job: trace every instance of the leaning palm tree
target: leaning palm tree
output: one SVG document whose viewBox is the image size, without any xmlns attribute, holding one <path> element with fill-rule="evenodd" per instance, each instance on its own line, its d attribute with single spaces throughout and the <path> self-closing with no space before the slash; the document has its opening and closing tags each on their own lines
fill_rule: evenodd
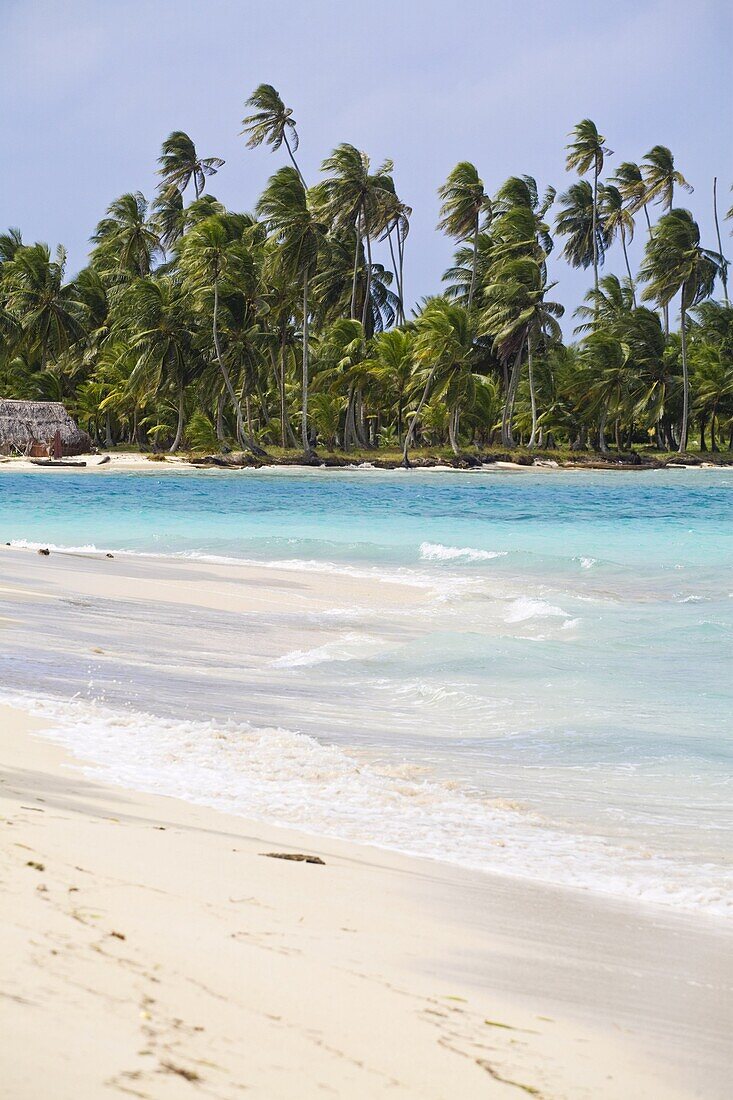
<svg viewBox="0 0 733 1100">
<path fill-rule="evenodd" d="M 673 154 L 670 149 L 661 145 L 655 145 L 643 158 L 642 165 L 647 201 L 660 204 L 667 214 L 672 210 L 675 186 L 681 187 L 690 194 L 694 190 L 675 167 Z M 669 335 L 669 318 L 668 303 L 663 308 L 665 334 Z"/>
<path fill-rule="evenodd" d="M 226 161 L 218 157 L 200 158 L 191 138 L 184 131 L 173 131 L 163 143 L 161 155 L 158 162 L 160 166 L 159 171 L 163 181 L 162 185 L 163 189 L 173 186 L 179 189 L 182 194 L 192 181 L 197 200 L 205 188 L 206 178 L 216 174 Z"/>
<path fill-rule="evenodd" d="M 586 269 L 592 265 L 594 269 L 594 290 L 598 290 L 598 269 L 603 263 L 608 242 L 608 234 L 602 218 L 598 218 L 594 193 L 589 181 L 581 180 L 569 187 L 560 197 L 561 208 L 556 219 L 556 231 L 567 238 L 563 250 L 563 255 L 573 267 L 581 267 Z"/>
<path fill-rule="evenodd" d="M 15 321 L 22 329 L 25 342 L 32 353 L 37 354 L 41 371 L 46 369 L 50 359 L 55 359 L 86 336 L 86 313 L 74 283 L 64 283 L 66 252 L 59 247 L 52 261 L 48 245 L 38 243 L 31 246 L 19 246 L 12 260 L 3 265 L 3 286 L 9 327 Z"/>
<path fill-rule="evenodd" d="M 127 386 L 128 391 L 139 405 L 152 395 L 157 395 L 164 386 L 172 388 L 176 397 L 177 425 L 170 452 L 175 453 L 182 443 L 185 421 L 185 391 L 200 369 L 200 361 L 194 350 L 193 320 L 188 304 L 188 298 L 179 281 L 167 276 L 135 280 L 123 294 L 118 305 L 118 328 L 129 333 L 129 348 L 136 359 Z"/>
<path fill-rule="evenodd" d="M 689 193 L 693 191 L 692 187 L 675 167 L 673 155 L 670 149 L 661 145 L 656 145 L 643 157 L 642 166 L 647 200 L 659 203 L 669 214 L 673 205 L 675 185 Z"/>
<path fill-rule="evenodd" d="M 490 201 L 484 189 L 484 185 L 475 166 L 469 162 L 465 161 L 456 165 L 438 192 L 442 202 L 438 227 L 460 243 L 470 240 L 472 251 L 472 273 L 468 292 L 467 309 L 471 309 L 475 292 L 478 256 L 478 241 L 481 224 L 482 215 L 490 217 Z"/>
<path fill-rule="evenodd" d="M 92 237 L 95 246 L 92 256 L 92 264 L 104 274 L 116 273 L 125 282 L 131 277 L 143 277 L 150 274 L 157 260 L 162 254 L 162 247 L 156 226 L 148 215 L 148 203 L 141 192 L 124 194 L 110 204 L 106 216 L 98 225 Z"/>
<path fill-rule="evenodd" d="M 622 194 L 614 184 L 607 184 L 603 186 L 601 219 L 610 245 L 617 234 L 620 238 L 629 281 L 631 287 L 634 307 L 636 305 L 635 294 L 635 287 L 628 256 L 627 243 L 633 240 L 635 225 L 633 214 L 629 208 L 624 202 Z"/>
<path fill-rule="evenodd" d="M 627 161 L 620 164 L 611 180 L 621 193 L 623 199 L 632 215 L 637 213 L 640 209 L 644 211 L 648 229 L 652 229 L 647 204 L 648 199 L 647 188 L 642 172 L 639 166 L 633 162 Z"/>
<path fill-rule="evenodd" d="M 323 161 L 322 170 L 331 174 L 313 192 L 324 218 L 336 231 L 354 229 L 355 243 L 350 310 L 350 318 L 355 320 L 357 313 L 356 304 L 360 256 L 366 251 L 366 284 L 362 304 L 361 323 L 366 327 L 370 304 L 372 269 L 371 241 L 382 233 L 393 214 L 395 201 L 394 186 L 391 175 L 393 164 L 388 159 L 372 174 L 368 155 L 348 143 L 342 143 Z"/>
<path fill-rule="evenodd" d="M 403 448 L 403 466 L 409 467 L 408 453 L 426 402 L 436 379 L 439 375 L 462 370 L 470 363 L 474 353 L 474 332 L 471 317 L 466 309 L 443 298 L 435 298 L 428 301 L 415 323 L 414 360 L 417 367 L 423 367 L 426 374 L 419 400 L 405 437 Z"/>
<path fill-rule="evenodd" d="M 612 153 L 605 145 L 605 138 L 599 133 L 593 120 L 585 119 L 576 125 L 570 136 L 574 139 L 567 148 L 566 167 L 568 171 L 576 170 L 582 177 L 592 169 L 593 173 L 592 212 L 592 232 L 594 284 L 597 290 L 598 280 L 599 254 L 598 248 L 599 230 L 599 179 L 604 163 L 604 158 Z"/>
<path fill-rule="evenodd" d="M 248 447 L 256 454 L 264 453 L 253 438 L 245 432 L 241 402 L 234 388 L 229 368 L 222 350 L 220 326 L 220 307 L 223 283 L 226 279 L 240 283 L 248 280 L 251 258 L 237 233 L 238 223 L 215 213 L 191 228 L 180 241 L 180 270 L 188 286 L 201 303 L 211 295 L 211 331 L 216 360 L 237 419 L 237 435 L 240 440 L 246 439 Z"/>
<path fill-rule="evenodd" d="M 271 146 L 273 150 L 278 150 L 284 142 L 291 161 L 301 181 L 305 185 L 302 173 L 294 157 L 299 145 L 296 123 L 292 116 L 292 109 L 285 106 L 277 90 L 270 84 L 260 84 L 247 101 L 246 106 L 253 109 L 242 121 L 243 129 L 240 133 L 248 135 L 247 146 L 253 148 L 265 143 Z"/>
<path fill-rule="evenodd" d="M 687 349 L 687 314 L 689 309 L 697 305 L 712 294 L 715 279 L 721 268 L 722 260 L 719 254 L 701 247 L 699 227 L 688 210 L 674 209 L 659 220 L 646 246 L 644 261 L 640 276 L 646 284 L 642 297 L 666 307 L 676 293 L 680 292 L 680 335 L 683 376 L 683 405 L 679 452 L 684 452 L 687 446 L 689 407 L 689 373 Z"/>
<path fill-rule="evenodd" d="M 485 292 L 486 307 L 482 315 L 479 330 L 480 334 L 493 337 L 493 349 L 504 365 L 513 360 L 512 368 L 505 391 L 501 432 L 503 446 L 514 446 L 512 420 L 523 360 L 526 352 L 532 412 L 532 426 L 531 445 L 535 444 L 538 421 L 533 370 L 533 352 L 538 345 L 559 342 L 561 334 L 557 318 L 563 315 L 563 306 L 546 300 L 546 294 L 554 284 L 547 284 L 544 261 L 528 255 L 514 256 L 509 254 L 497 266 L 492 279 Z"/>
<path fill-rule="evenodd" d="M 296 168 L 284 167 L 272 176 L 258 203 L 258 213 L 267 222 L 273 239 L 280 251 L 282 267 L 293 278 L 299 278 L 302 286 L 302 384 L 301 429 L 304 452 L 308 455 L 312 454 L 308 420 L 309 364 L 309 323 L 310 313 L 309 288 L 311 279 L 316 271 L 319 255 L 325 244 L 325 231 L 314 215 L 312 207 L 312 196 L 305 188 L 300 175 Z"/>
</svg>

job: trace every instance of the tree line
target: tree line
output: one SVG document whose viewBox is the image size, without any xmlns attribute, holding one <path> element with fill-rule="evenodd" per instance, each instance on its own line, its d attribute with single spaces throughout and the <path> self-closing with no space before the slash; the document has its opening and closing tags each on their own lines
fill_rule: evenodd
<svg viewBox="0 0 733 1100">
<path fill-rule="evenodd" d="M 571 133 L 566 168 L 576 177 L 560 195 L 526 175 L 510 177 L 490 196 L 475 165 L 461 161 L 441 187 L 439 229 L 455 242 L 455 257 L 437 293 L 406 310 L 411 208 L 397 192 L 391 160 L 376 166 L 352 144 L 340 144 L 324 161 L 319 179 L 307 181 L 298 162 L 299 137 L 294 115 L 271 85 L 260 85 L 248 100 L 241 130 L 249 148 L 264 145 L 284 157 L 250 214 L 227 210 L 207 189 L 225 161 L 200 155 L 189 135 L 174 131 L 162 145 L 157 192 L 150 202 L 138 191 L 113 200 L 93 234 L 87 267 L 68 279 L 64 249 L 25 243 L 17 228 L 0 235 L 0 392 L 7 397 L 62 401 L 101 446 L 126 443 L 168 451 L 243 448 L 260 455 L 277 446 L 312 456 L 317 449 L 401 448 L 405 461 L 414 446 L 450 447 L 454 453 L 493 445 L 629 451 L 635 444 L 685 452 L 693 431 L 702 450 L 733 446 L 733 318 L 721 237 L 716 180 L 712 194 L 717 240 L 705 248 L 693 214 L 675 200 L 693 189 L 676 166 L 671 150 L 658 144 L 638 163 L 623 161 L 609 174 L 610 150 L 592 120 L 582 120 Z M 593 272 L 593 283 L 576 315 L 572 341 L 564 341 L 550 273 L 558 252 L 567 264 Z M 646 235 L 641 267 L 633 272 L 627 247 L 639 229 Z M 602 273 L 611 247 L 623 264 L 622 275 Z M 373 258 L 378 242 L 390 266 Z"/>
</svg>

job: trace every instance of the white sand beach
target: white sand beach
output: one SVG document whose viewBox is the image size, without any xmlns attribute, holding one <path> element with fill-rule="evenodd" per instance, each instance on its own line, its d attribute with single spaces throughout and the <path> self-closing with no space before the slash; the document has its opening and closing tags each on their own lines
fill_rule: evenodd
<svg viewBox="0 0 733 1100">
<path fill-rule="evenodd" d="M 726 1096 L 733 979 L 733 938 L 724 922 L 458 868 L 441 863 L 283 829 L 180 800 L 109 785 L 91 766 L 43 736 L 49 722 L 7 705 L 0 710 L 2 869 L 3 893 L 0 1072 L 9 1097 L 33 1100 L 49 1091 L 59 1100 L 119 1094 L 158 1099 L 188 1095 L 282 1097 L 426 1097 L 665 1098 Z M 261 568 L 52 554 L 2 550 L 3 596 L 12 600 L 113 599 L 124 622 L 126 602 L 174 603 L 245 610 L 300 602 L 317 609 L 333 602 L 336 584 L 352 599 L 366 597 L 363 579 Z M 423 597 L 419 588 L 393 584 L 388 598 L 406 606 Z M 324 865 L 266 857 L 269 852 L 314 854 Z M 4 645 L 12 643 L 13 621 L 0 625 Z"/>
</svg>

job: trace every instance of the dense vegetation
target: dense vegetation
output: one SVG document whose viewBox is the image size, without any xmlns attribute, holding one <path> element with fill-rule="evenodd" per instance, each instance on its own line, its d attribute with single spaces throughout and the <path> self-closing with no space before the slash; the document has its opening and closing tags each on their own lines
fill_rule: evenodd
<svg viewBox="0 0 733 1100">
<path fill-rule="evenodd" d="M 719 225 L 715 250 L 704 248 L 692 213 L 674 204 L 678 193 L 692 191 L 666 147 L 656 145 L 639 164 L 622 161 L 608 177 L 609 149 L 590 119 L 574 128 L 566 166 L 576 177 L 560 196 L 526 176 L 511 177 L 490 197 L 472 163 L 458 163 L 441 189 L 440 227 L 456 242 L 454 265 L 443 275 L 443 292 L 420 303 L 409 317 L 404 302 L 411 209 L 396 192 L 391 161 L 376 167 L 352 145 L 340 144 L 323 163 L 321 179 L 308 185 L 297 162 L 298 136 L 292 113 L 272 87 L 263 84 L 249 99 L 242 130 L 249 146 L 268 145 L 287 160 L 270 179 L 254 213 L 228 212 L 205 188 L 224 164 L 218 157 L 201 157 L 187 134 L 175 131 L 163 144 L 158 192 L 151 203 L 137 191 L 114 200 L 93 235 L 88 267 L 67 281 L 64 250 L 24 242 L 15 228 L 0 236 L 0 395 L 63 401 L 100 444 L 129 443 L 160 449 L 275 448 L 352 450 L 449 444 L 454 452 L 494 444 L 627 450 L 637 443 L 684 451 L 693 430 L 703 449 L 733 445 L 733 323 Z M 576 316 L 575 342 L 564 344 L 549 270 L 558 250 L 567 263 L 593 271 L 593 284 Z M 639 227 L 646 237 L 642 270 L 632 272 L 626 247 Z M 623 276 L 600 273 L 612 245 L 623 264 Z M 376 241 L 391 258 L 391 270 L 372 259 Z"/>
</svg>

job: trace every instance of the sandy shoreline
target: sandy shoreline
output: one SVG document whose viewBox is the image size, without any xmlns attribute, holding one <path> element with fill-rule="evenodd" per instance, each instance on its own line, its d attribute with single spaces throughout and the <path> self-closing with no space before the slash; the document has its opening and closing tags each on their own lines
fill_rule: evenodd
<svg viewBox="0 0 733 1100">
<path fill-rule="evenodd" d="M 16 1100 L 35 1100 L 53 1079 L 55 1100 L 87 1100 L 109 1092 L 152 1098 L 179 1097 L 194 1088 L 216 1097 L 306 1098 L 320 1096 L 504 1097 L 714 1098 L 728 1095 L 727 1055 L 733 1008 L 733 932 L 722 921 L 489 874 L 270 826 L 171 798 L 113 787 L 42 735 L 45 722 L 5 706 L 0 709 L 2 878 L 7 916 L 1 928 L 0 1077 Z M 52 634 L 70 622 L 71 608 L 91 601 L 109 608 L 110 645 L 133 605 L 150 609 L 150 621 L 194 607 L 240 615 L 263 612 L 281 625 L 255 638 L 258 660 L 328 639 L 328 628 L 309 621 L 341 601 L 408 611 L 428 598 L 420 586 L 292 569 L 52 552 L 50 556 L 1 547 L 2 644 L 11 650 L 14 631 L 33 614 Z M 270 851 L 316 853 L 326 866 L 263 858 Z M 283 606 L 307 613 L 286 631 L 277 617 Z M 85 634 L 87 647 L 102 638 Z"/>
<path fill-rule="evenodd" d="M 647 915 L 627 906 L 587 899 L 330 840 L 321 841 L 170 799 L 113 788 L 87 778 L 60 748 L 41 738 L 42 724 L 14 709 L 0 708 L 3 885 L 9 912 L 2 929 L 1 1076 L 15 1100 L 35 1100 L 52 1079 L 55 1098 L 82 1100 L 109 1092 L 156 1098 L 186 1096 L 187 1081 L 207 1095 L 281 1097 L 402 1095 L 420 1097 L 723 1097 L 726 1087 L 725 948 L 731 944 L 716 927 L 674 916 Z M 298 851 L 322 857 L 325 867 L 262 857 L 268 851 Z"/>
<path fill-rule="evenodd" d="M 265 460 L 242 465 L 222 465 L 190 461 L 182 456 L 161 455 L 154 459 L 142 452 L 101 452 L 81 455 L 64 461 L 83 465 L 40 466 L 23 457 L 0 458 L 0 472 L 67 473 L 153 472 L 162 473 L 192 471 L 216 472 L 220 471 L 263 472 L 286 474 L 349 472 L 353 471 L 406 472 L 399 463 L 382 466 L 377 453 L 373 462 L 356 459 L 351 463 L 345 455 L 336 465 L 330 462 L 332 456 L 324 455 L 324 464 L 303 464 L 296 461 Z M 456 465 L 445 463 L 441 460 L 427 461 L 416 459 L 413 471 L 438 473 L 525 472 L 585 471 L 590 472 L 647 471 L 655 469 L 728 469 L 733 467 L 733 459 L 721 455 L 716 463 L 703 458 L 693 463 L 685 462 L 683 455 L 679 460 L 632 462 L 614 461 L 613 456 L 604 462 L 602 455 L 588 455 L 586 461 L 560 462 L 537 453 L 533 461 L 516 462 L 511 459 L 494 459 L 471 465 L 457 460 Z"/>
</svg>

